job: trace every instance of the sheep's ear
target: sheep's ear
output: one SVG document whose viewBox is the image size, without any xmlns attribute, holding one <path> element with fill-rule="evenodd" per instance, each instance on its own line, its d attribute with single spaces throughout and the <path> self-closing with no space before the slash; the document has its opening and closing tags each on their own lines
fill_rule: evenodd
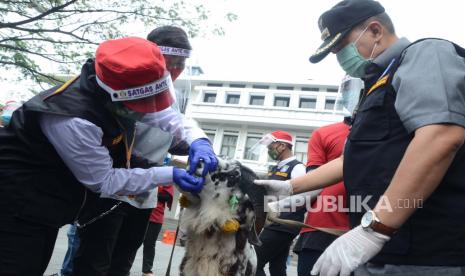
<svg viewBox="0 0 465 276">
<path fill-rule="evenodd" d="M 255 213 L 254 222 L 256 233 L 260 233 L 265 223 L 266 219 L 266 215 L 264 211 L 264 199 L 267 194 L 266 189 L 262 186 L 256 185 L 252 182 L 258 178 L 254 171 L 249 168 L 245 166 L 241 166 L 241 179 L 239 185 L 242 192 L 248 195 L 248 197 L 252 203 L 254 212 Z"/>
<path fill-rule="evenodd" d="M 254 215 L 254 220 L 251 228 L 248 235 L 248 240 L 250 244 L 257 246 L 261 246 L 262 244 L 261 240 L 259 238 L 256 230 L 255 221 L 255 217 Z"/>
</svg>

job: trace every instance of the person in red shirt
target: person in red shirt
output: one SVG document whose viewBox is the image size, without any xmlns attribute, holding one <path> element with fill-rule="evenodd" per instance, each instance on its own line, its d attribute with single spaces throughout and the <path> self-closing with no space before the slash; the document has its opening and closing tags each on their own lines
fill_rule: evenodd
<svg viewBox="0 0 465 276">
<path fill-rule="evenodd" d="M 159 235 L 164 219 L 164 213 L 165 207 L 171 208 L 173 200 L 173 186 L 160 186 L 158 189 L 158 199 L 156 207 L 152 211 L 149 223 L 143 244 L 143 259 L 142 268 L 143 276 L 153 276 L 152 268 L 155 255 L 155 247 L 158 235 Z"/>
<path fill-rule="evenodd" d="M 340 156 L 343 150 L 346 138 L 349 132 L 350 117 L 346 117 L 344 121 L 319 128 L 313 132 L 308 142 L 307 161 L 307 172 L 311 171 L 328 162 Z M 340 206 L 347 206 L 346 193 L 343 182 L 324 188 L 321 192 L 316 200 L 311 204 L 311 208 L 307 213 L 306 219 L 305 223 L 312 226 L 342 230 L 349 230 L 349 222 L 347 213 L 336 210 L 335 211 L 325 212 L 325 207 L 332 208 L 325 203 L 330 197 L 337 199 L 331 205 Z M 312 229 L 306 228 L 301 230 L 300 236 L 293 250 L 299 255 L 298 262 L 298 276 L 309 275 L 313 266 L 323 252 L 337 237 L 333 235 Z M 338 201 L 343 200 L 342 204 Z"/>
</svg>

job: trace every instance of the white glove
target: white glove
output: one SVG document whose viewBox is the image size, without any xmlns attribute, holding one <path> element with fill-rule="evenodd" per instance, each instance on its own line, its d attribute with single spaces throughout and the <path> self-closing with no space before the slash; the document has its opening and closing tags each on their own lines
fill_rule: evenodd
<svg viewBox="0 0 465 276">
<path fill-rule="evenodd" d="M 279 201 L 272 201 L 274 202 L 269 202 L 267 205 L 268 209 L 264 210 L 267 214 L 267 219 L 268 223 L 271 223 L 273 218 L 278 218 L 280 214 L 280 212 Z"/>
<path fill-rule="evenodd" d="M 278 180 L 254 180 L 255 185 L 261 185 L 265 187 L 269 195 L 280 196 L 288 196 L 292 195 L 293 191 L 292 187 L 289 180 L 284 181 Z"/>
<path fill-rule="evenodd" d="M 329 276 L 347 276 L 359 266 L 367 262 L 379 252 L 390 237 L 376 232 L 370 229 L 364 230 L 360 225 L 336 239 L 322 254 L 315 264 L 311 272 L 311 275 Z"/>
</svg>

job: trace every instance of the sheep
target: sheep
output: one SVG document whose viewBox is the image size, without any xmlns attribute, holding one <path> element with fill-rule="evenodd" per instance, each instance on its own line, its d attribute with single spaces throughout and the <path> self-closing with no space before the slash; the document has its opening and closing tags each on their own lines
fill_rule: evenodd
<svg viewBox="0 0 465 276">
<path fill-rule="evenodd" d="M 257 260 L 253 245 L 261 245 L 257 234 L 262 228 L 266 218 L 263 211 L 264 197 L 266 193 L 264 188 L 253 184 L 253 180 L 257 178 L 256 174 L 250 169 L 231 159 L 220 157 L 218 168 L 215 172 L 207 174 L 203 190 L 197 195 L 184 193 L 181 198 L 181 203 L 185 208 L 182 218 L 181 227 L 185 235 L 185 254 L 180 266 L 180 275 L 185 276 L 251 276 L 255 274 Z"/>
</svg>

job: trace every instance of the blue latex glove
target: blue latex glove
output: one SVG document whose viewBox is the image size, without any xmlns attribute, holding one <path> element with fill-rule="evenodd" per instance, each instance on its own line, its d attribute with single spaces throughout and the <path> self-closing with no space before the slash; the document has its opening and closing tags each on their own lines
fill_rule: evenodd
<svg viewBox="0 0 465 276">
<path fill-rule="evenodd" d="M 194 193 L 199 193 L 202 189 L 203 188 L 205 179 L 203 177 L 199 177 L 191 175 L 186 172 L 186 170 L 174 167 L 173 170 L 173 181 L 184 191 L 186 191 Z"/>
<path fill-rule="evenodd" d="M 202 176 L 205 176 L 208 172 L 212 172 L 216 170 L 218 165 L 218 160 L 216 156 L 208 139 L 204 138 L 200 138 L 193 141 L 190 146 L 189 153 L 189 174 L 193 175 L 195 172 L 198 166 L 201 161 L 205 164 L 203 169 Z"/>
</svg>

